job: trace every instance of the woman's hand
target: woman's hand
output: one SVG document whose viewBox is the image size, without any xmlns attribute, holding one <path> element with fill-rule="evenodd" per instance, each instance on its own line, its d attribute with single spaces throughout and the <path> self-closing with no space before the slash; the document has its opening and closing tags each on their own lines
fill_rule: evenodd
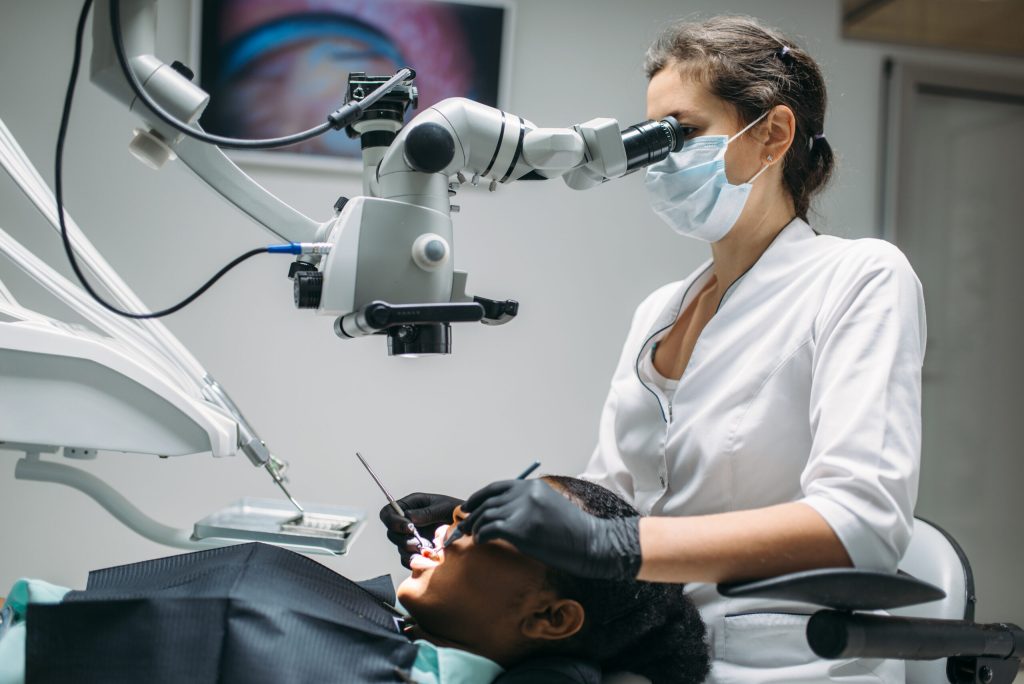
<svg viewBox="0 0 1024 684">
<path fill-rule="evenodd" d="M 641 563 L 638 518 L 601 519 L 586 513 L 542 479 L 502 481 L 490 484 L 472 495 L 461 507 L 470 515 L 458 525 L 463 534 L 472 534 L 478 544 L 500 539 L 511 543 L 520 551 L 548 565 L 578 576 L 611 579 L 635 578 Z"/>
<path fill-rule="evenodd" d="M 452 522 L 454 509 L 462 503 L 461 499 L 439 494 L 421 493 L 412 493 L 396 501 L 419 531 L 421 535 L 427 539 L 432 539 L 435 531 L 440 525 Z M 406 526 L 406 521 L 395 512 L 389 504 L 380 509 L 379 517 L 388 529 L 387 537 L 398 548 L 403 566 L 409 567 L 411 556 L 419 551 Z"/>
</svg>

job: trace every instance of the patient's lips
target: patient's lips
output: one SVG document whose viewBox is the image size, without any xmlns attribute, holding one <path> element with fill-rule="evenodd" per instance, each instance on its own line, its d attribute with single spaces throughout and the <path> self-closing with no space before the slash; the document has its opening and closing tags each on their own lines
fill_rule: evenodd
<svg viewBox="0 0 1024 684">
<path fill-rule="evenodd" d="M 438 561 L 431 558 L 424 554 L 415 554 L 410 559 L 410 569 L 414 571 L 420 571 L 429 569 L 441 565 Z M 427 551 L 426 554 L 429 554 L 433 552 Z"/>
<path fill-rule="evenodd" d="M 443 543 L 450 525 L 442 525 L 436 531 L 434 537 L 434 549 L 423 548 L 420 553 L 412 556 L 410 560 L 410 567 L 413 571 L 430 569 L 438 566 L 444 562 L 444 553 Z"/>
</svg>

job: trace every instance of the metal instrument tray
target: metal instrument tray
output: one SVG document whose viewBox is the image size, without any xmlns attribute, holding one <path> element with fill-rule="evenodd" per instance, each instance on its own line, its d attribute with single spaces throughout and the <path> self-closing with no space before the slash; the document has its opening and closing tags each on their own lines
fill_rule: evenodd
<svg viewBox="0 0 1024 684">
<path fill-rule="evenodd" d="M 245 497 L 195 523 L 193 533 L 193 540 L 240 542 L 258 541 L 287 547 L 306 553 L 327 553 L 337 555 L 345 554 L 362 528 L 366 512 L 353 508 L 316 504 L 305 506 L 306 512 L 301 520 L 297 520 L 297 511 L 286 501 Z"/>
</svg>

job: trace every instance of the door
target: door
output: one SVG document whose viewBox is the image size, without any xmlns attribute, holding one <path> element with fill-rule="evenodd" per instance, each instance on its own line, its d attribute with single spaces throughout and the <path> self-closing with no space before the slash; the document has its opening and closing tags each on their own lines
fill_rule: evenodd
<svg viewBox="0 0 1024 684">
<path fill-rule="evenodd" d="M 923 382 L 923 442 L 921 484 L 917 513 L 945 528 L 962 544 L 973 566 L 978 599 L 976 617 L 980 622 L 1005 621 L 1024 623 L 1024 390 L 1024 81 L 896 64 L 891 79 L 884 220 L 886 236 L 905 251 L 924 285 L 928 323 L 928 343 Z"/>
</svg>

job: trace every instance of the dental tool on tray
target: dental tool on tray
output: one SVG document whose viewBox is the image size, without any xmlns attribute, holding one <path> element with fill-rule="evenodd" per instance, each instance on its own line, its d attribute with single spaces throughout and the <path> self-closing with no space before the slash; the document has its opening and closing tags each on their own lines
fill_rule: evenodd
<svg viewBox="0 0 1024 684">
<path fill-rule="evenodd" d="M 515 478 L 517 480 L 526 480 L 540 465 L 540 461 L 534 461 L 530 466 L 523 471 L 520 475 Z M 444 541 L 443 548 L 447 548 L 452 543 L 463 536 L 464 534 L 459 527 L 455 527 L 455 528 L 451 535 Z"/>
<path fill-rule="evenodd" d="M 427 549 L 434 550 L 434 545 L 420 535 L 415 525 L 408 517 L 360 453 L 356 452 L 357 457 L 387 499 L 391 508 L 403 519 L 405 520 L 407 529 L 414 538 L 420 550 Z"/>
</svg>

